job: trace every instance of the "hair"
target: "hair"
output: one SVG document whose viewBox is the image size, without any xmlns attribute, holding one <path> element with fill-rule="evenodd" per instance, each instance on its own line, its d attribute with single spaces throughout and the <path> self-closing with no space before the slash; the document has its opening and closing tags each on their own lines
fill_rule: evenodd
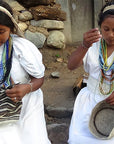
<svg viewBox="0 0 114 144">
<path fill-rule="evenodd" d="M 1 11 L 0 12 L 0 25 L 3 25 L 9 27 L 12 32 L 14 32 L 14 26 L 15 28 L 14 24 L 8 15 Z M 0 1 L 0 6 L 1 6 L 8 10 L 11 14 L 12 16 L 13 14 L 13 12 L 11 7 L 5 2 L 1 0 Z"/>
<path fill-rule="evenodd" d="M 110 1 L 108 1 L 103 7 L 101 10 L 101 11 L 98 17 L 98 25 L 101 27 L 102 22 L 107 18 L 113 16 L 114 14 L 114 9 L 111 9 L 104 12 L 103 11 L 107 6 L 114 5 L 114 0 Z"/>
</svg>

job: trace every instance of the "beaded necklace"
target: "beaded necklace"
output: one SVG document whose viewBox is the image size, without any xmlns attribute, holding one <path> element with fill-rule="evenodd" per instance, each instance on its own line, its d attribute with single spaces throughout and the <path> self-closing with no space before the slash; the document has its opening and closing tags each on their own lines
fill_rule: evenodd
<svg viewBox="0 0 114 144">
<path fill-rule="evenodd" d="M 11 35 L 4 45 L 3 52 L 2 53 L 2 57 L 0 63 L 0 87 L 6 88 L 11 85 L 10 71 L 11 69 L 12 58 L 13 48 Z"/>
<path fill-rule="evenodd" d="M 105 40 L 101 39 L 99 53 L 99 60 L 101 71 L 101 79 L 99 84 L 99 88 L 100 92 L 104 95 L 107 95 L 111 93 L 114 89 L 114 57 L 113 60 L 110 64 L 109 66 L 107 63 L 107 46 Z M 108 91 L 104 91 L 107 89 L 103 88 L 104 82 L 109 84 L 109 86 Z M 111 74 L 106 74 L 109 72 Z"/>
</svg>

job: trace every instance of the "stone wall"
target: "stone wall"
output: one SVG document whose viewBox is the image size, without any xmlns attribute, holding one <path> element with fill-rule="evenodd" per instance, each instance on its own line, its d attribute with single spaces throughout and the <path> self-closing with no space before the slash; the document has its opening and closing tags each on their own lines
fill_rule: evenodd
<svg viewBox="0 0 114 144">
<path fill-rule="evenodd" d="M 28 0 L 30 1 L 22 0 L 24 1 L 16 0 L 3 0 L 6 1 L 11 6 L 13 10 L 14 16 L 21 30 L 23 31 L 26 38 L 34 43 L 38 48 L 42 48 L 45 44 L 46 45 L 50 47 L 61 49 L 63 49 L 65 48 L 66 40 L 63 30 L 64 30 L 64 22 L 66 19 L 66 12 L 63 11 L 60 4 L 57 4 L 55 0 L 33 0 L 35 1 Z M 31 6 L 32 4 L 32 8 Z M 35 3 L 36 2 L 38 3 Z"/>
<path fill-rule="evenodd" d="M 105 2 L 105 0 L 85 0 L 87 1 L 81 0 L 17 0 L 17 1 L 21 2 L 20 4 L 21 6 L 25 6 L 25 4 L 28 4 L 30 8 L 31 6 L 34 7 L 35 7 L 39 5 L 46 7 L 50 5 L 51 5 L 51 9 L 54 4 L 58 4 L 58 9 L 62 10 L 61 11 L 61 15 L 58 13 L 59 18 L 58 16 L 53 13 L 52 12 L 51 20 L 50 22 L 49 17 L 48 18 L 49 21 L 45 20 L 46 19 L 46 15 L 45 14 L 43 18 L 42 16 L 42 21 L 37 19 L 37 23 L 35 20 L 33 23 L 33 18 L 27 20 L 26 22 L 23 20 L 21 19 L 23 19 L 28 16 L 27 12 L 23 12 L 27 9 L 21 10 L 19 10 L 19 6 L 16 7 L 16 5 L 13 6 L 18 12 L 14 12 L 16 13 L 17 20 L 18 18 L 18 16 L 20 17 L 20 21 L 22 20 L 22 23 L 19 23 L 20 27 L 25 31 L 27 31 L 26 33 L 26 37 L 30 40 L 32 39 L 33 43 L 34 43 L 38 46 L 36 47 L 41 47 L 42 45 L 43 44 L 38 45 L 38 43 L 48 43 L 48 45 L 52 47 L 63 48 L 65 47 L 65 44 L 74 43 L 80 41 L 82 41 L 82 37 L 84 32 L 94 27 L 97 27 L 97 17 L 100 10 L 102 6 Z M 39 34 L 33 34 L 33 32 L 38 32 L 42 33 L 40 35 L 40 42 L 36 41 L 36 39 L 32 37 L 38 37 Z M 16 0 L 4 0 L 5 1 L 9 2 L 9 4 L 16 1 Z M 53 20 L 52 21 L 52 16 L 56 16 L 57 17 Z M 33 6 L 33 2 L 38 2 L 34 5 Z M 21 15 L 19 16 L 19 12 L 22 12 L 21 13 Z M 44 27 L 45 24 L 48 27 Z M 38 27 L 42 27 L 40 30 Z M 37 31 L 36 28 L 36 26 L 37 27 Z M 66 12 L 66 17 L 65 15 Z M 59 16 L 64 16 L 62 17 Z M 43 36 L 42 34 L 43 32 Z M 49 40 L 48 38 L 49 36 Z M 62 43 L 61 41 L 62 39 Z"/>
</svg>

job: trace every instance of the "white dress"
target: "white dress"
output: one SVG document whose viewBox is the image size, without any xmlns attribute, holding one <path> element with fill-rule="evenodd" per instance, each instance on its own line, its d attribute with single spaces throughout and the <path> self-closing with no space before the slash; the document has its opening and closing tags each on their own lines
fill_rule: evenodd
<svg viewBox="0 0 114 144">
<path fill-rule="evenodd" d="M 25 95 L 22 100 L 22 107 L 19 119 L 19 121 L 10 123 L 0 124 L 0 144 L 50 144 L 50 142 L 47 135 L 46 125 L 44 115 L 43 95 L 43 94 L 40 88 L 39 89 L 35 91 Z M 33 44 L 29 41 L 23 38 L 21 38 L 15 35 L 12 35 L 13 39 L 13 49 L 14 47 L 11 72 L 11 76 L 14 82 L 17 83 L 27 83 L 29 80 L 29 74 L 36 78 L 40 78 L 44 76 L 44 70 L 45 70 L 44 66 L 42 62 L 42 56 L 41 54 L 34 44 Z M 0 46 L 0 58 L 2 53 L 3 47 L 3 46 L 4 45 Z"/>
<path fill-rule="evenodd" d="M 96 43 L 95 42 L 91 48 L 89 48 L 89 49 L 85 56 L 83 60 L 85 72 L 89 73 L 89 77 L 87 81 L 87 87 L 83 88 L 79 93 L 75 101 L 73 113 L 69 130 L 69 138 L 68 143 L 71 144 L 114 144 L 114 136 L 112 139 L 108 140 L 102 140 L 98 139 L 95 137 L 90 133 L 88 125 L 90 116 L 93 108 L 94 108 L 97 103 L 107 98 L 109 96 L 105 96 L 101 94 L 100 95 L 99 88 L 100 73 L 99 60 L 99 42 Z M 113 60 L 114 56 L 114 51 L 111 56 L 108 59 L 108 63 L 109 63 Z"/>
</svg>

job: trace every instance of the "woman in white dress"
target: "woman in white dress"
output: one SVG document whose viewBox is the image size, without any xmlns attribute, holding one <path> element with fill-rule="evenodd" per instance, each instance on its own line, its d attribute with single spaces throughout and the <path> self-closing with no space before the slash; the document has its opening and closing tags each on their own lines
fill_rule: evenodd
<svg viewBox="0 0 114 144">
<path fill-rule="evenodd" d="M 68 63 L 68 67 L 71 71 L 72 70 L 83 64 L 84 66 L 85 71 L 89 74 L 89 77 L 87 81 L 87 87 L 83 88 L 79 93 L 75 101 L 73 113 L 69 130 L 69 138 L 68 143 L 71 144 L 114 144 L 114 137 L 110 138 L 112 139 L 106 140 L 100 139 L 93 136 L 89 129 L 89 120 L 93 109 L 100 101 L 104 100 L 108 103 L 112 105 L 114 105 L 114 82 L 113 78 L 114 72 L 114 1 L 107 3 L 106 4 L 102 9 L 99 15 L 99 19 L 98 23 L 100 27 L 101 31 L 101 35 L 100 33 L 97 27 L 83 34 L 83 44 L 78 47 L 77 50 L 72 53 L 69 59 Z M 108 81 L 107 85 L 107 89 L 102 87 L 105 81 Z M 104 49 L 104 52 L 101 51 Z"/>
<path fill-rule="evenodd" d="M 23 38 L 23 35 L 17 25 L 17 24 L 12 16 L 12 11 L 8 4 L 0 0 L 0 144 L 50 144 L 47 134 L 45 119 L 44 115 L 43 94 L 40 88 L 42 86 L 44 78 L 44 73 L 45 69 L 42 60 L 42 55 L 33 43 Z M 15 27 L 15 31 L 18 35 L 13 34 L 14 32 Z"/>
</svg>

